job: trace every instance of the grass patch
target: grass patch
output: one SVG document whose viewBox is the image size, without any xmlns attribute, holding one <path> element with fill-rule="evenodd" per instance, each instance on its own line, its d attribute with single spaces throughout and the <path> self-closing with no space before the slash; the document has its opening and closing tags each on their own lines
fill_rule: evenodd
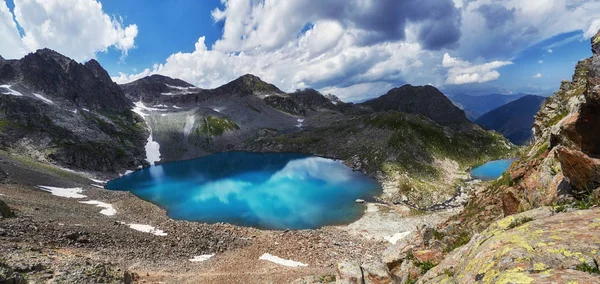
<svg viewBox="0 0 600 284">
<path fill-rule="evenodd" d="M 556 124 L 564 118 L 569 114 L 568 110 L 564 109 L 560 109 L 562 110 L 551 119 L 548 122 L 546 126 L 548 127 L 552 126 Z"/>
<path fill-rule="evenodd" d="M 553 211 L 556 213 L 562 213 L 567 211 L 567 207 L 564 205 L 558 205 L 554 207 L 553 206 Z"/>
<path fill-rule="evenodd" d="M 507 230 L 514 228 L 515 228 L 524 224 L 528 222 L 533 221 L 533 218 L 529 217 L 525 217 L 521 218 L 516 218 L 511 222 L 507 228 Z"/>
<path fill-rule="evenodd" d="M 317 278 L 318 283 L 333 283 L 337 280 L 336 279 L 334 275 L 322 275 Z"/>
<path fill-rule="evenodd" d="M 445 253 L 449 253 L 456 249 L 465 245 L 469 242 L 472 236 L 471 234 L 465 231 L 462 231 L 455 240 L 450 242 L 444 250 Z"/>
<path fill-rule="evenodd" d="M 411 253 L 409 253 L 406 258 L 406 260 L 412 260 L 415 266 L 421 269 L 421 273 L 424 274 L 431 269 L 437 265 L 429 261 L 422 262 L 416 259 L 416 257 Z"/>
<path fill-rule="evenodd" d="M 594 259 L 594 266 L 592 266 L 585 262 L 580 264 L 575 267 L 575 271 L 576 270 L 589 273 L 592 274 L 600 274 L 600 270 L 597 265 L 596 261 Z"/>
<path fill-rule="evenodd" d="M 0 151 L 0 155 L 4 155 L 13 159 L 23 165 L 24 167 L 32 169 L 36 169 L 55 175 L 62 177 L 69 178 L 86 179 L 86 178 L 76 173 L 64 170 L 52 165 L 36 161 L 28 157 L 20 155 L 12 155 L 9 153 L 4 151 Z"/>
<path fill-rule="evenodd" d="M 224 132 L 229 131 L 239 130 L 241 128 L 228 117 L 220 118 L 208 115 L 205 119 L 201 126 L 201 131 L 204 135 L 209 136 L 221 136 Z"/>
<path fill-rule="evenodd" d="M 505 186 L 510 187 L 514 185 L 515 183 L 512 178 L 509 172 L 508 171 L 504 173 L 503 173 L 501 177 L 498 179 L 494 181 L 493 180 L 492 186 L 498 188 L 496 187 Z"/>
</svg>

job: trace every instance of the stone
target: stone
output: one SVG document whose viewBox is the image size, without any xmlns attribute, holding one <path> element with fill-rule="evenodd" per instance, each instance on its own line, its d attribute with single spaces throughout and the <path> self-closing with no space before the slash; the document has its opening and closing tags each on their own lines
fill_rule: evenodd
<svg viewBox="0 0 600 284">
<path fill-rule="evenodd" d="M 438 249 L 427 249 L 425 250 L 421 250 L 415 251 L 414 250 L 413 255 L 417 261 L 422 262 L 430 262 L 434 264 L 438 264 L 442 261 L 444 256 L 443 252 Z"/>
<path fill-rule="evenodd" d="M 512 215 L 518 213 L 519 209 L 520 201 L 517 197 L 513 190 L 508 189 L 502 198 L 502 207 L 504 214 L 504 216 L 507 216 Z"/>
<path fill-rule="evenodd" d="M 475 237 L 465 246 L 449 254 L 445 260 L 425 274 L 420 280 L 424 283 L 472 283 L 476 281 L 483 283 L 567 283 L 574 281 L 581 283 L 600 283 L 600 275 L 579 271 L 581 263 L 593 263 L 597 256 L 598 244 L 600 240 L 600 209 L 585 210 L 566 213 L 552 214 L 548 208 L 540 208 L 507 217 L 496 222 L 483 232 Z"/>
<path fill-rule="evenodd" d="M 367 284 L 388 284 L 393 283 L 391 276 L 387 268 L 381 263 L 367 263 L 360 266 L 362 267 L 364 283 Z"/>
<path fill-rule="evenodd" d="M 139 283 L 139 276 L 137 273 L 133 272 L 125 271 L 124 273 L 123 282 L 126 284 Z"/>
<path fill-rule="evenodd" d="M 349 262 L 343 262 L 338 264 L 336 272 L 336 283 L 341 284 L 363 284 L 363 275 L 362 268 L 358 264 Z"/>
<path fill-rule="evenodd" d="M 397 243 L 390 246 L 385 250 L 382 256 L 382 260 L 389 270 L 391 271 L 401 264 L 404 259 L 408 256 L 411 251 L 422 243 L 422 241 L 416 233 L 412 233 L 397 242 Z"/>
<path fill-rule="evenodd" d="M 569 149 L 561 146 L 557 149 L 558 153 L 558 158 L 560 162 L 564 176 L 569 180 L 575 194 L 582 195 L 589 195 L 592 191 L 594 189 L 600 186 L 600 159 L 595 159 L 588 156 L 581 151 Z"/>
<path fill-rule="evenodd" d="M 14 212 L 12 210 L 4 201 L 0 200 L 0 217 L 5 218 L 11 218 L 16 216 Z"/>
<path fill-rule="evenodd" d="M 592 53 L 596 55 L 600 55 L 600 30 L 596 35 L 591 38 L 592 49 Z"/>
</svg>

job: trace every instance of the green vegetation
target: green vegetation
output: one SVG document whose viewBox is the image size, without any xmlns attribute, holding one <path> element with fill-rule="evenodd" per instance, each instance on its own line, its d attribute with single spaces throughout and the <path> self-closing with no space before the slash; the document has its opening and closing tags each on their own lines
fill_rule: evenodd
<svg viewBox="0 0 600 284">
<path fill-rule="evenodd" d="M 84 179 L 88 180 L 86 178 L 74 172 L 64 170 L 52 165 L 36 161 L 31 158 L 22 155 L 16 154 L 18 155 L 12 155 L 15 153 L 11 153 L 1 150 L 0 151 L 0 156 L 10 156 L 11 159 L 13 159 L 27 168 L 40 170 L 40 171 L 66 178 Z"/>
<path fill-rule="evenodd" d="M 580 264 L 575 267 L 575 271 L 576 270 L 589 273 L 592 274 L 600 274 L 600 270 L 598 267 L 597 262 L 596 264 L 594 260 L 594 266 L 590 265 L 589 264 L 585 262 Z"/>
<path fill-rule="evenodd" d="M 322 275 L 317 278 L 318 283 L 333 283 L 337 280 L 336 279 L 334 275 Z"/>
<path fill-rule="evenodd" d="M 470 242 L 470 240 L 472 236 L 469 232 L 465 231 L 462 231 L 454 240 L 449 242 L 444 250 L 445 253 L 449 253 L 456 249 L 465 245 Z"/>
<path fill-rule="evenodd" d="M 504 173 L 503 173 L 501 177 L 496 180 L 492 182 L 492 186 L 496 188 L 500 187 L 501 186 L 505 186 L 510 187 L 514 185 L 516 183 L 515 182 L 512 178 L 509 172 L 508 171 Z"/>
<path fill-rule="evenodd" d="M 553 206 L 553 211 L 556 213 L 560 213 L 565 212 L 567 211 L 567 207 L 564 205 L 558 205 L 554 207 Z"/>
<path fill-rule="evenodd" d="M 220 118 L 208 115 L 205 119 L 201 126 L 201 133 L 207 136 L 221 136 L 224 132 L 229 131 L 238 130 L 241 128 L 228 117 Z"/>
<path fill-rule="evenodd" d="M 412 253 L 409 253 L 406 257 L 405 259 L 408 260 L 412 260 L 414 265 L 418 268 L 422 269 L 421 270 L 421 273 L 424 274 L 431 269 L 437 265 L 429 261 L 422 262 L 417 259 L 416 258 Z"/>
<path fill-rule="evenodd" d="M 569 113 L 567 109 L 563 107 L 557 114 L 548 121 L 546 126 L 548 127 L 552 126 L 556 124 L 568 115 Z"/>
<path fill-rule="evenodd" d="M 533 218 L 529 217 L 524 217 L 522 218 L 516 218 L 508 225 L 507 229 L 510 229 L 515 228 L 524 224 L 528 222 L 533 221 Z"/>
</svg>

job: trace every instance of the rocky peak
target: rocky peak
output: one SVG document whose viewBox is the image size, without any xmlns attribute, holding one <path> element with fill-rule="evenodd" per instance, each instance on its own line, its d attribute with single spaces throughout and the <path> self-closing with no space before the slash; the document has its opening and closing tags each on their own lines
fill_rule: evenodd
<svg viewBox="0 0 600 284">
<path fill-rule="evenodd" d="M 413 86 L 408 84 L 401 87 L 392 89 L 382 96 L 362 103 L 361 105 L 370 107 L 375 111 L 381 111 L 394 110 L 402 112 L 426 116 L 441 125 L 460 130 L 469 129 L 473 127 L 472 123 L 468 120 L 463 110 L 457 107 L 442 93 L 436 88 L 430 85 L 424 86 Z"/>
<path fill-rule="evenodd" d="M 591 39 L 592 49 L 592 53 L 595 54 L 600 54 L 600 31 L 598 31 L 598 33 L 594 36 Z"/>
<path fill-rule="evenodd" d="M 52 60 L 59 64 L 62 68 L 66 70 L 70 64 L 75 63 L 77 63 L 75 61 L 51 49 L 47 48 L 43 48 L 36 51 L 36 52 L 32 54 L 38 56 L 42 59 L 47 61 L 48 60 Z"/>
<path fill-rule="evenodd" d="M 267 83 L 263 81 L 258 77 L 254 75 L 250 74 L 246 74 L 214 90 L 220 94 L 237 95 L 239 96 L 254 95 L 258 96 L 262 98 L 271 95 L 280 95 L 284 93 L 274 85 Z"/>
<path fill-rule="evenodd" d="M 142 80 L 146 82 L 158 84 L 163 84 L 180 87 L 189 88 L 194 88 L 195 86 L 187 82 L 180 79 L 172 78 L 167 76 L 156 74 L 149 76 L 139 79 Z"/>
<path fill-rule="evenodd" d="M 324 96 L 328 99 L 333 103 L 335 104 L 342 103 L 343 103 L 337 96 L 330 93 L 329 93 L 325 95 Z"/>
<path fill-rule="evenodd" d="M 29 54 L 19 60 L 11 60 L 3 61 L 0 67 L 0 82 L 5 82 L 33 92 L 38 93 L 53 99 L 68 101 L 76 106 L 113 112 L 121 112 L 131 109 L 131 104 L 121 90 L 110 78 L 107 72 L 94 60 L 90 60 L 84 65 L 50 49 L 45 48 Z"/>
<path fill-rule="evenodd" d="M 314 110 L 321 109 L 333 109 L 335 106 L 331 101 L 319 92 L 313 89 L 304 89 L 306 90 L 297 91 L 290 94 L 290 98 L 291 97 L 302 106 L 306 108 Z"/>
<path fill-rule="evenodd" d="M 102 68 L 100 64 L 94 59 L 90 59 L 92 60 L 87 61 L 84 65 L 93 75 L 104 83 L 108 85 L 115 84 L 106 70 Z"/>
</svg>

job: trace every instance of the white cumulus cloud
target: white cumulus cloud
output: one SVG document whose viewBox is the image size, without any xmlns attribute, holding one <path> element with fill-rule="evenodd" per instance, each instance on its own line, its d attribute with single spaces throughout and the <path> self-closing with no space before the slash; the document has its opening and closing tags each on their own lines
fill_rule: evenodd
<svg viewBox="0 0 600 284">
<path fill-rule="evenodd" d="M 14 0 L 14 18 L 4 1 L 0 5 L 0 36 L 3 36 L 3 42 L 0 46 L 0 54 L 8 58 L 19 58 L 27 53 L 40 48 L 51 48 L 78 61 L 84 61 L 95 57 L 96 52 L 104 52 L 110 47 L 120 50 L 124 56 L 135 46 L 135 39 L 139 31 L 135 24 L 124 26 L 121 18 L 112 17 L 103 12 L 101 3 L 94 0 Z M 20 35 L 17 29 L 17 23 L 22 29 L 24 34 Z"/>
<path fill-rule="evenodd" d="M 538 73 L 532 76 L 534 78 L 541 78 L 544 76 L 540 73 Z"/>
<path fill-rule="evenodd" d="M 447 53 L 445 53 L 442 60 L 442 66 L 449 69 L 446 81 L 447 84 L 452 84 L 456 85 L 472 83 L 481 83 L 495 80 L 499 78 L 500 74 L 496 69 L 500 68 L 500 67 L 512 64 L 512 61 L 496 61 L 480 64 L 474 64 L 451 56 Z"/>
</svg>

